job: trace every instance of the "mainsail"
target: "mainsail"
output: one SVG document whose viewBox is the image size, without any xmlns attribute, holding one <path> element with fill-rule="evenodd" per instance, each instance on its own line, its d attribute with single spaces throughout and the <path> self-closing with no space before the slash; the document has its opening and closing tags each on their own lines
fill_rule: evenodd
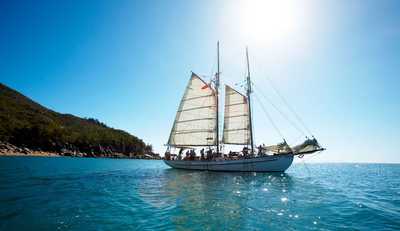
<svg viewBox="0 0 400 231">
<path fill-rule="evenodd" d="M 217 112 L 216 101 L 216 95 L 214 89 L 195 74 L 193 72 L 192 75 L 187 86 L 183 97 L 180 104 L 168 142 L 168 145 L 173 146 L 207 146 L 216 145 Z"/>
<path fill-rule="evenodd" d="M 225 101 L 224 122 L 223 139 L 223 143 L 228 144 L 242 144 L 246 145 L 250 143 L 250 133 L 249 110 L 247 97 L 230 87 L 226 85 L 225 90 Z"/>
</svg>

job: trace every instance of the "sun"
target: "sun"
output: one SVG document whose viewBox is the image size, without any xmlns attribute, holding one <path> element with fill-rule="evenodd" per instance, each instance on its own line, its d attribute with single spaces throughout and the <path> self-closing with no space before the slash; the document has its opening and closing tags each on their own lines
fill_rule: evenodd
<svg viewBox="0 0 400 231">
<path fill-rule="evenodd" d="M 264 41 L 275 41 L 281 39 L 286 39 L 297 30 L 300 25 L 301 19 L 299 16 L 299 6 L 296 6 L 295 1 L 283 0 L 250 0 L 246 1 L 243 1 L 240 8 L 240 23 L 242 32 L 247 40 Z"/>
</svg>

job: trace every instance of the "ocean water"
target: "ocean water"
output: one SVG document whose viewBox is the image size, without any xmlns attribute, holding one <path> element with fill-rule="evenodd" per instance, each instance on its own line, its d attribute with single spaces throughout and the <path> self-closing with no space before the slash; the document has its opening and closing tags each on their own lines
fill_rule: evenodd
<svg viewBox="0 0 400 231">
<path fill-rule="evenodd" d="M 162 161 L 102 159 L 17 157 L 1 157 L 0 162 L 0 230 L 400 230 L 400 164 L 295 164 L 285 173 L 227 173 L 173 170 L 164 165 Z"/>
</svg>

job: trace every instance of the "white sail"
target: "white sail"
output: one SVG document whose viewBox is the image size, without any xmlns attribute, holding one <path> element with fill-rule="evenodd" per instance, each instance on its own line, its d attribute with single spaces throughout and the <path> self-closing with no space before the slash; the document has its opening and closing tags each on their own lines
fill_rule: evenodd
<svg viewBox="0 0 400 231">
<path fill-rule="evenodd" d="M 225 90 L 225 101 L 224 122 L 223 139 L 223 143 L 228 144 L 250 144 L 250 134 L 249 111 L 247 97 L 230 87 L 226 85 Z"/>
<path fill-rule="evenodd" d="M 216 95 L 214 89 L 195 74 L 193 73 L 187 86 L 183 97 L 180 104 L 168 142 L 169 146 L 207 146 L 216 145 L 217 112 L 216 101 Z"/>
</svg>

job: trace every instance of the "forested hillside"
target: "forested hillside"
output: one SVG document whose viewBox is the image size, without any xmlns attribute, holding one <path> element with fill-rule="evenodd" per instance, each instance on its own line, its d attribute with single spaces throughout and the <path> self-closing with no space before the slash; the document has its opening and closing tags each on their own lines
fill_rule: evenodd
<svg viewBox="0 0 400 231">
<path fill-rule="evenodd" d="M 90 156 L 106 156 L 115 153 L 121 153 L 127 156 L 139 155 L 152 146 L 146 146 L 142 140 L 122 130 L 111 128 L 95 119 L 89 118 L 82 118 L 68 114 L 61 114 L 46 108 L 28 98 L 14 90 L 0 83 L 0 141 L 7 142 L 20 147 L 25 147 L 33 150 L 37 150 L 53 152 L 78 152 L 86 154 Z"/>
</svg>

